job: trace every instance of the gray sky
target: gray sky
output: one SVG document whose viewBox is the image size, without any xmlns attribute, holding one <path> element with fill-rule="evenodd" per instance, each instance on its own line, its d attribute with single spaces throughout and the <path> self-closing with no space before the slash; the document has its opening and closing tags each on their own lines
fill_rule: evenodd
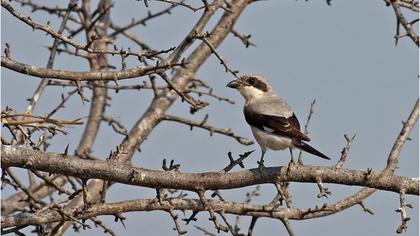
<svg viewBox="0 0 420 236">
<path fill-rule="evenodd" d="M 327 161 L 308 154 L 304 154 L 304 164 L 327 165 L 335 164 L 345 143 L 344 134 L 357 135 L 344 167 L 364 170 L 368 168 L 379 170 L 385 167 L 387 156 L 393 143 L 418 96 L 418 49 L 408 38 L 401 39 L 398 46 L 394 46 L 395 20 L 394 12 L 381 1 L 333 1 L 331 6 L 327 6 L 324 1 L 262 1 L 251 4 L 245 11 L 235 26 L 236 31 L 252 35 L 251 41 L 258 45 L 247 49 L 231 35 L 226 39 L 218 50 L 228 62 L 229 66 L 243 74 L 253 73 L 262 75 L 269 79 L 275 89 L 294 109 L 301 123 L 305 122 L 310 102 L 316 98 L 315 112 L 309 128 L 312 145 L 334 159 Z M 246 168 L 255 168 L 260 154 L 259 146 L 244 147 L 231 138 L 218 135 L 209 138 L 208 132 L 173 123 L 161 123 L 141 146 L 142 152 L 135 155 L 133 165 L 160 170 L 163 158 L 174 159 L 181 165 L 181 171 L 188 172 L 218 171 L 228 163 L 227 151 L 237 154 L 253 149 L 257 150 L 245 163 Z M 366 214 L 358 205 L 337 214 L 319 219 L 290 222 L 296 235 L 393 235 L 400 222 L 400 215 L 393 211 L 399 207 L 398 193 L 378 192 L 366 200 L 367 205 L 376 215 Z M 234 99 L 237 104 L 231 105 L 208 98 L 212 105 L 192 116 L 187 114 L 189 118 L 200 120 L 207 114 L 211 114 L 207 123 L 220 127 L 231 127 L 237 134 L 253 138 L 242 114 L 243 99 L 237 92 L 224 86 L 232 79 L 213 55 L 198 72 L 198 77 L 213 86 L 215 93 Z M 26 25 L 13 19 L 8 12 L 2 10 L 2 48 L 7 41 L 12 45 L 12 58 L 26 63 L 46 67 L 48 52 L 45 47 L 52 44 L 52 39 L 39 31 L 32 32 Z M 200 14 L 181 8 L 176 8 L 173 13 L 149 22 L 147 27 L 138 27 L 133 32 L 155 48 L 167 48 L 177 45 L 191 28 Z M 121 224 L 113 222 L 113 217 L 100 217 L 120 235 L 137 235 L 140 231 L 145 235 L 174 235 L 172 218 L 166 213 L 160 212 L 125 214 L 127 230 Z M 152 96 L 151 92 L 137 91 L 115 93 L 111 91 L 112 100 L 106 114 L 119 118 L 129 129 L 148 105 Z M 2 110 L 7 104 L 22 113 L 25 109 L 28 99 L 40 80 L 2 69 Z M 335 202 L 359 190 L 361 188 L 326 184 L 333 194 L 329 199 L 316 199 L 318 191 L 315 184 L 304 184 L 292 183 L 291 188 L 295 207 L 307 208 Z M 398 175 L 419 176 L 418 124 L 410 141 L 406 143 L 400 157 Z M 110 17 L 121 25 L 125 25 L 134 17 L 144 16 L 147 10 L 141 1 L 118 1 Z M 154 190 L 117 184 L 111 188 L 107 197 L 109 202 L 156 196 Z M 122 141 L 104 123 L 94 148 L 94 155 L 104 157 Z M 69 90 L 61 88 L 48 88 L 34 113 L 41 114 L 46 113 L 59 102 L 59 94 Z M 50 151 L 62 151 L 69 142 L 71 151 L 76 149 L 82 128 L 70 128 L 71 135 L 56 137 Z M 264 219 L 258 221 L 254 235 L 276 234 L 281 235 L 287 234 L 283 226 L 278 220 Z M 65 109 L 57 114 L 57 118 L 75 118 L 87 115 L 88 105 L 82 105 L 78 97 L 73 97 Z M 88 69 L 88 64 L 68 56 L 59 56 L 54 68 L 82 71 Z M 419 235 L 418 224 L 418 197 L 408 196 L 407 200 L 415 207 L 407 212 L 411 218 L 406 235 Z M 289 151 L 269 152 L 265 156 L 266 166 L 286 165 L 289 160 Z M 274 195 L 274 185 L 263 185 L 262 196 L 254 199 L 255 204 L 269 203 Z M 245 198 L 245 192 L 252 188 L 224 192 L 226 198 L 239 201 Z M 215 233 L 213 225 L 207 221 L 209 215 L 204 212 L 198 215 L 199 220 L 196 224 Z M 189 109 L 188 105 L 179 102 L 167 113 L 185 116 Z M 118 39 L 118 45 L 138 50 L 136 46 L 123 39 Z M 184 228 L 192 235 L 203 235 L 192 226 Z M 251 218 L 242 217 L 243 232 L 247 229 Z M 48 20 L 38 14 L 33 20 L 43 23 Z M 120 70 L 120 59 L 116 57 L 112 61 Z M 123 84 L 141 83 L 142 79 L 136 79 Z M 163 5 L 152 2 L 152 11 Z M 10 195 L 10 188 L 2 192 L 3 197 Z M 81 235 L 92 235 L 91 229 Z M 84 37 L 74 39 L 84 43 Z M 66 235 L 74 234 L 70 229 Z"/>
</svg>

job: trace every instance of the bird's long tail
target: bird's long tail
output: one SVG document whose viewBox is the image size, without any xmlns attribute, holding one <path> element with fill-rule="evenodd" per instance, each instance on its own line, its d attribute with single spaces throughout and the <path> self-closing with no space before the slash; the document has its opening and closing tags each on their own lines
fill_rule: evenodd
<svg viewBox="0 0 420 236">
<path fill-rule="evenodd" d="M 295 142 L 294 144 L 296 148 L 301 149 L 299 150 L 305 151 L 312 154 L 320 157 L 326 159 L 330 160 L 330 158 L 314 148 L 308 144 L 303 142 Z"/>
</svg>

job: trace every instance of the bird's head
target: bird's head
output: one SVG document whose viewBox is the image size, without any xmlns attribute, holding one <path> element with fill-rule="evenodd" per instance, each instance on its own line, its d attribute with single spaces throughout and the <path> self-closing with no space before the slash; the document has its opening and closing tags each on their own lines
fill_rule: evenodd
<svg viewBox="0 0 420 236">
<path fill-rule="evenodd" d="M 245 75 L 241 76 L 237 79 L 232 81 L 227 84 L 227 87 L 233 88 L 238 90 L 248 103 L 249 102 L 262 97 L 274 95 L 274 92 L 268 81 L 261 76 L 255 75 Z"/>
</svg>

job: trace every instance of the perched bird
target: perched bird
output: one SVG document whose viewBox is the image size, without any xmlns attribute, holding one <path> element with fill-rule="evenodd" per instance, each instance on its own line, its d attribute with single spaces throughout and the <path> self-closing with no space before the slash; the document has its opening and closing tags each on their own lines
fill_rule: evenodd
<svg viewBox="0 0 420 236">
<path fill-rule="evenodd" d="M 260 146 L 262 153 L 259 163 L 260 171 L 263 166 L 263 159 L 267 148 L 274 150 L 281 150 L 289 148 L 291 155 L 291 161 L 293 164 L 293 156 L 292 149 L 296 148 L 320 157 L 326 159 L 331 159 L 305 142 L 310 141 L 309 137 L 301 132 L 299 122 L 293 111 L 289 106 L 273 89 L 266 79 L 260 76 L 254 75 L 245 75 L 228 83 L 227 87 L 237 89 L 245 99 L 244 112 L 246 122 L 250 125 L 253 135 Z"/>
</svg>

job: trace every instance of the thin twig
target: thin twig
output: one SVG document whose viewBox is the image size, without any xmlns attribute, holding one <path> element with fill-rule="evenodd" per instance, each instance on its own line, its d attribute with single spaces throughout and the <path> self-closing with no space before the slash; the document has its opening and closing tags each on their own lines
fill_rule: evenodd
<svg viewBox="0 0 420 236">
<path fill-rule="evenodd" d="M 374 215 L 373 211 L 366 206 L 363 202 L 362 200 L 359 204 L 362 208 L 364 212 L 371 214 L 369 215 Z"/>
<path fill-rule="evenodd" d="M 333 193 L 327 189 L 329 188 L 324 187 L 324 186 L 320 177 L 319 177 L 315 180 L 317 181 L 317 185 L 319 189 L 320 193 L 316 196 L 319 198 L 324 197 L 328 198 L 328 195 L 330 195 Z"/>
<path fill-rule="evenodd" d="M 203 121 L 200 122 L 194 121 L 179 117 L 166 114 L 162 116 L 162 120 L 165 120 L 172 121 L 187 125 L 192 129 L 192 127 L 197 127 L 208 130 L 211 136 L 213 133 L 217 133 L 231 137 L 235 139 L 240 143 L 244 145 L 252 145 L 253 141 L 237 135 L 228 128 L 218 128 L 208 125 L 206 121 L 206 117 Z"/>
<path fill-rule="evenodd" d="M 345 133 L 344 138 L 345 138 L 347 143 L 345 147 L 343 148 L 341 152 L 341 156 L 339 160 L 335 166 L 335 168 L 342 168 L 347 158 L 349 150 L 350 150 L 351 146 L 356 135 L 353 135 L 350 139 Z"/>
<path fill-rule="evenodd" d="M 250 40 L 251 36 L 250 34 L 248 35 L 244 35 L 240 33 L 233 29 L 232 28 L 231 32 L 234 36 L 240 39 L 241 41 L 245 46 L 247 49 L 250 46 L 256 46 L 256 44 L 252 43 Z"/>
<path fill-rule="evenodd" d="M 403 188 L 400 192 L 399 197 L 400 195 L 400 207 L 395 211 L 398 212 L 399 212 L 401 216 L 401 223 L 399 227 L 397 228 L 396 233 L 400 234 L 407 230 L 407 224 L 409 220 L 410 222 L 410 216 L 409 218 L 406 210 L 407 206 L 408 208 L 412 208 L 414 207 L 410 204 L 406 203 L 405 195 L 405 191 Z"/>
<path fill-rule="evenodd" d="M 314 111 L 314 106 L 316 101 L 314 98 L 313 100 L 310 104 L 310 107 L 309 112 L 307 117 L 306 122 L 304 126 L 304 134 L 306 135 L 310 134 L 309 133 L 308 129 L 310 121 L 315 110 Z M 298 163 L 303 164 L 303 162 L 302 158 L 303 152 L 299 150 Z"/>
<path fill-rule="evenodd" d="M 202 40 L 211 50 L 214 55 L 218 58 L 220 62 L 224 67 L 226 71 L 227 72 L 231 73 L 234 77 L 238 78 L 238 75 L 236 75 L 240 72 L 237 70 L 232 70 L 227 64 L 227 63 L 223 57 L 217 52 L 215 47 L 207 40 L 207 37 L 210 35 L 208 34 L 197 34 L 197 38 Z"/>
<path fill-rule="evenodd" d="M 210 219 L 213 223 L 218 232 L 221 231 L 227 232 L 229 231 L 228 227 L 227 227 L 223 225 L 218 221 L 214 212 L 214 210 L 210 203 L 207 200 L 203 191 L 199 190 L 197 193 L 199 196 L 201 202 L 205 209 L 209 212 L 210 217 L 209 221 Z"/>
</svg>

